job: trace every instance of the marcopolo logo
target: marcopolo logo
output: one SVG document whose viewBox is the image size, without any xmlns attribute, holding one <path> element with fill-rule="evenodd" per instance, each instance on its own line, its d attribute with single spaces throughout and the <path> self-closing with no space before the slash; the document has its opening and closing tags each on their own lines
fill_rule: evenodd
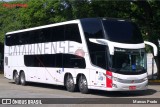
<svg viewBox="0 0 160 107">
<path fill-rule="evenodd" d="M 20 104 L 18 105 L 25 104 L 42 104 L 42 103 L 41 99 L 32 99 L 34 98 L 28 99 L 27 98 L 25 99 L 16 98 L 14 99 L 10 98 L 12 99 L 7 98 L 5 99 L 0 100 L 2 101 L 1 104 L 9 105 L 13 104 L 11 105 L 17 104 L 15 105 Z"/>
</svg>

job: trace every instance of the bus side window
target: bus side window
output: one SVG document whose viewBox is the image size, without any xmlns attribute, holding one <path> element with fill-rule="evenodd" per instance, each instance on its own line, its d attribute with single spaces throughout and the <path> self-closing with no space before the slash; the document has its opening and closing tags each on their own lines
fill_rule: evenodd
<svg viewBox="0 0 160 107">
<path fill-rule="evenodd" d="M 12 34 L 11 39 L 12 37 L 12 43 L 10 44 L 15 45 L 19 45 L 19 35 L 17 34 Z"/>
<path fill-rule="evenodd" d="M 71 58 L 71 64 L 73 67 L 74 68 L 85 68 L 86 66 L 84 58 Z"/>
<path fill-rule="evenodd" d="M 35 32 L 37 31 L 28 31 L 25 35 L 25 37 L 26 43 L 31 44 L 35 43 L 35 37 L 36 33 Z"/>
<path fill-rule="evenodd" d="M 56 66 L 56 67 L 60 67 L 60 69 L 63 65 L 63 58 L 62 54 L 56 54 L 56 59 L 55 57 L 56 62 L 55 60 Z"/>
<path fill-rule="evenodd" d="M 23 45 L 27 43 L 28 43 L 28 34 L 27 36 L 28 31 L 27 33 L 22 32 L 24 33 L 19 33 L 19 45 Z"/>
<path fill-rule="evenodd" d="M 79 24 L 67 24 L 69 25 L 65 25 L 65 40 L 73 41 L 77 42 L 82 43 L 79 30 L 78 25 Z"/>
<path fill-rule="evenodd" d="M 5 57 L 5 64 L 7 67 L 8 63 L 8 57 Z"/>
<path fill-rule="evenodd" d="M 10 35 L 6 35 L 6 39 L 5 43 L 7 46 L 11 46 L 12 44 L 12 36 Z"/>
<path fill-rule="evenodd" d="M 24 62 L 25 66 L 34 67 L 36 67 L 36 62 L 35 64 L 36 56 L 34 55 L 24 55 Z"/>
<path fill-rule="evenodd" d="M 76 55 L 68 54 L 63 54 L 63 67 L 66 68 L 85 68 L 86 66 L 85 59 Z"/>
<path fill-rule="evenodd" d="M 50 40 L 51 42 L 64 41 L 64 26 L 62 25 L 60 26 L 56 26 L 51 28 L 50 30 L 51 32 L 50 34 L 51 38 L 50 36 L 51 39 Z"/>
</svg>

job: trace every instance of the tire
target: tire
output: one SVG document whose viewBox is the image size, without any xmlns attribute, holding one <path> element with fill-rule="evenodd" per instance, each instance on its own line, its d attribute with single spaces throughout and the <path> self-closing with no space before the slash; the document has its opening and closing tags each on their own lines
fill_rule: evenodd
<svg viewBox="0 0 160 107">
<path fill-rule="evenodd" d="M 23 72 L 21 72 L 20 77 L 20 84 L 24 86 L 26 85 L 25 73 Z"/>
<path fill-rule="evenodd" d="M 74 83 L 73 77 L 71 75 L 67 75 L 66 81 L 66 85 L 65 83 L 67 91 L 72 92 L 74 92 L 76 88 L 75 84 Z"/>
<path fill-rule="evenodd" d="M 86 77 L 82 75 L 79 79 L 78 85 L 79 89 L 80 92 L 84 94 L 90 93 L 89 92 L 89 91 Z"/>
<path fill-rule="evenodd" d="M 13 77 L 15 84 L 19 85 L 20 83 L 20 81 L 18 73 L 19 72 L 15 72 Z"/>
</svg>

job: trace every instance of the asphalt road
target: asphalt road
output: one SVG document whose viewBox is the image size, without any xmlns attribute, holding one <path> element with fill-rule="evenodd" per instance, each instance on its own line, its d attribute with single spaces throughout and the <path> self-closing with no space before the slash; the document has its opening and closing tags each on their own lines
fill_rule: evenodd
<svg viewBox="0 0 160 107">
<path fill-rule="evenodd" d="M 75 92 L 73 93 L 66 91 L 65 87 L 52 85 L 45 84 L 31 83 L 27 84 L 27 86 L 23 86 L 14 84 L 13 80 L 9 80 L 5 78 L 4 78 L 2 74 L 0 74 L 0 98 L 95 98 L 95 100 L 98 98 L 160 98 L 160 85 L 150 85 L 148 86 L 148 90 L 143 91 L 129 92 L 111 92 L 101 91 L 91 90 L 90 94 L 82 94 L 79 92 Z M 68 104 L 70 105 L 62 104 L 58 104 L 50 105 L 48 104 L 44 106 L 47 107 L 55 106 L 64 107 L 72 107 L 76 106 L 81 107 L 106 107 L 106 104 L 101 104 L 100 106 L 97 104 Z M 125 104 L 117 104 L 116 106 L 129 107 Z M 45 105 L 31 105 L 34 106 L 38 107 L 42 107 Z M 131 104 L 130 107 L 134 107 L 138 104 Z M 28 107 L 28 105 L 15 105 L 18 106 Z M 109 105 L 108 103 L 107 106 L 108 107 L 113 107 L 114 104 Z M 14 105 L 5 105 L 5 107 L 11 107 Z M 151 105 L 149 104 L 145 104 L 146 107 L 150 107 Z M 156 105 L 152 105 L 158 107 L 159 106 L 157 103 Z M 4 105 L 0 105 L 0 107 L 4 107 Z M 142 104 L 138 105 L 141 106 L 145 106 Z"/>
</svg>

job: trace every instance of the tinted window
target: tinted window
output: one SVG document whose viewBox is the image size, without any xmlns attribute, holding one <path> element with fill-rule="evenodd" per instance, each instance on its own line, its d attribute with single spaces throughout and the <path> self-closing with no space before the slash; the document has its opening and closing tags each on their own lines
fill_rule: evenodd
<svg viewBox="0 0 160 107">
<path fill-rule="evenodd" d="M 11 35 L 6 35 L 5 40 L 6 45 L 11 46 L 11 44 L 14 44 L 12 42 Z"/>
<path fill-rule="evenodd" d="M 108 40 L 116 42 L 125 43 L 143 43 L 142 35 L 141 34 L 137 26 L 133 23 L 128 21 L 124 21 L 110 20 L 103 20 L 103 24 L 107 35 L 106 36 Z"/>
<path fill-rule="evenodd" d="M 39 35 L 36 35 L 37 31 L 29 31 L 25 33 L 22 33 L 23 37 L 22 38 L 24 37 L 24 41 L 26 41 L 22 44 L 20 45 L 27 44 L 31 44 L 35 42 L 36 42 L 36 37 L 34 37 Z M 15 44 L 18 45 L 20 44 Z"/>
<path fill-rule="evenodd" d="M 24 34 L 25 33 L 19 33 L 19 42 L 16 44 L 21 44 L 19 45 L 27 43 L 28 39 L 27 37 L 28 33 Z M 17 33 L 17 35 L 18 35 L 18 34 Z M 29 36 L 28 35 L 28 37 L 29 37 Z"/>
<path fill-rule="evenodd" d="M 85 68 L 86 67 L 85 60 L 84 58 L 79 56 L 68 54 L 63 54 L 63 64 L 64 68 Z"/>
<path fill-rule="evenodd" d="M 101 21 L 98 19 L 82 19 L 81 21 L 84 33 L 85 33 L 85 37 L 88 39 L 89 38 L 104 38 L 102 27 Z"/>
<path fill-rule="evenodd" d="M 107 69 L 107 52 L 109 52 L 105 50 L 107 50 L 107 46 L 96 44 L 89 41 L 89 38 L 100 38 L 104 39 L 104 33 L 103 33 L 101 21 L 98 19 L 85 19 L 81 20 L 82 25 L 86 40 L 90 56 L 90 57 L 92 64 L 93 64 L 102 68 Z"/>
<path fill-rule="evenodd" d="M 15 34 L 11 34 L 13 35 L 6 35 L 6 45 L 11 46 L 13 44 L 18 44 L 20 42 L 18 40 L 20 39 L 17 37 L 20 37 Z"/>
<path fill-rule="evenodd" d="M 78 24 L 66 24 L 68 25 L 64 25 L 52 27 L 46 28 L 30 31 L 18 33 L 7 35 L 6 36 L 6 45 L 10 46 L 15 45 L 31 44 L 36 43 L 50 42 L 63 41 L 68 40 L 77 42 L 81 43 L 80 33 L 79 31 Z"/>
<path fill-rule="evenodd" d="M 79 30 L 78 25 L 79 24 L 68 24 L 70 25 L 66 25 L 65 28 L 65 40 L 75 41 L 81 43 L 81 39 Z"/>
<path fill-rule="evenodd" d="M 64 26 L 56 26 L 58 27 L 54 27 L 50 28 L 50 32 L 51 40 L 49 40 L 50 42 L 53 41 L 53 42 L 56 41 L 64 41 Z"/>
<path fill-rule="evenodd" d="M 70 54 L 46 54 L 44 55 L 24 55 L 24 62 L 26 66 L 33 67 L 53 67 L 68 68 L 84 68 L 86 67 L 85 60 L 84 58 L 74 55 Z"/>
<path fill-rule="evenodd" d="M 107 64 L 108 60 L 107 62 L 108 57 L 107 59 L 108 54 L 107 47 L 106 46 L 93 43 L 89 42 L 91 43 L 88 43 L 88 47 L 90 52 L 90 57 L 93 64 L 102 68 L 107 69 L 108 63 Z"/>
</svg>

